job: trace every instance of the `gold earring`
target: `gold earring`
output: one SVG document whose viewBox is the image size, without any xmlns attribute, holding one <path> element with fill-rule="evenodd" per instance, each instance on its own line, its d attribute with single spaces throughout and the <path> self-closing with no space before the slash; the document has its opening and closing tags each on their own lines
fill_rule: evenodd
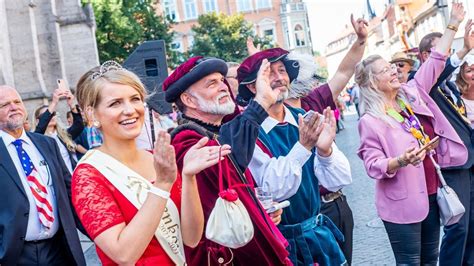
<svg viewBox="0 0 474 266">
<path fill-rule="evenodd" d="M 93 127 L 98 128 L 102 127 L 101 126 L 100 122 L 96 120 L 94 120 L 93 123 Z"/>
</svg>

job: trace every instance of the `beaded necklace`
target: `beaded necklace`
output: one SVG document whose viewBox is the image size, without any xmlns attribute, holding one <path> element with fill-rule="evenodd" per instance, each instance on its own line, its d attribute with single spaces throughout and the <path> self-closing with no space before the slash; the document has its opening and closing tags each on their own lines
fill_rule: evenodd
<svg viewBox="0 0 474 266">
<path fill-rule="evenodd" d="M 419 120 L 412 110 L 411 106 L 403 101 L 402 99 L 397 99 L 397 103 L 400 108 L 408 118 L 404 117 L 396 111 L 393 107 L 389 106 L 386 107 L 386 113 L 391 117 L 401 124 L 404 130 L 412 134 L 417 140 L 420 146 L 424 145 L 430 142 L 430 138 L 424 131 L 424 129 Z"/>
</svg>

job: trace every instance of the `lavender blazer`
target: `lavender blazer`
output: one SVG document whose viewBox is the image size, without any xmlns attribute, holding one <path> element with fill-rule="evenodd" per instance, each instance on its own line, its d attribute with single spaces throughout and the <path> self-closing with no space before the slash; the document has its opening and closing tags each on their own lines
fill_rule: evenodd
<svg viewBox="0 0 474 266">
<path fill-rule="evenodd" d="M 407 149 L 418 145 L 415 138 L 398 125 L 393 126 L 370 114 L 365 114 L 361 118 L 358 126 L 361 142 L 358 152 L 359 157 L 364 161 L 364 165 L 369 176 L 376 179 L 376 207 L 380 218 L 385 221 L 402 224 L 419 222 L 425 219 L 429 210 L 428 199 L 425 176 L 423 165 L 414 166 L 410 165 L 400 169 L 394 173 L 387 173 L 388 161 L 400 155 Z M 428 93 L 444 68 L 446 57 L 432 49 L 431 57 L 420 68 L 416 74 L 414 79 L 402 85 L 401 89 L 405 92 L 407 99 L 415 113 L 430 117 L 436 135 L 440 136 L 440 143 L 436 151 L 437 160 L 441 167 L 458 166 L 464 164 L 467 159 L 467 150 L 460 138 L 436 104 L 430 97 Z"/>
</svg>

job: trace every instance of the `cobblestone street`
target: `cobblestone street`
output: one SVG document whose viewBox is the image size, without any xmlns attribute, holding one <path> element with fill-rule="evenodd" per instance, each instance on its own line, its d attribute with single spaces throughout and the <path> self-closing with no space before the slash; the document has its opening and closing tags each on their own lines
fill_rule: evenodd
<svg viewBox="0 0 474 266">
<path fill-rule="evenodd" d="M 377 217 L 374 202 L 374 181 L 367 176 L 361 160 L 356 156 L 356 151 L 359 145 L 359 138 L 357 128 L 357 117 L 353 111 L 346 114 L 344 123 L 345 129 L 338 134 L 336 139 L 338 146 L 346 155 L 350 161 L 353 178 L 353 184 L 344 189 L 353 212 L 355 225 L 354 233 L 353 254 L 353 265 L 394 265 L 395 263 L 388 239 L 381 221 Z M 95 247 L 84 237 L 83 245 L 88 265 L 100 265 L 95 252 Z"/>
<path fill-rule="evenodd" d="M 344 189 L 347 198 L 353 212 L 354 220 L 353 265 L 394 265 L 395 262 L 385 230 L 381 221 L 377 216 L 374 201 L 374 180 L 368 177 L 365 170 L 362 162 L 356 154 L 359 144 L 359 137 L 357 127 L 357 116 L 354 112 L 350 112 L 345 115 L 344 125 L 345 129 L 338 134 L 336 139 L 338 147 L 342 150 L 349 160 L 353 178 L 353 184 Z"/>
</svg>

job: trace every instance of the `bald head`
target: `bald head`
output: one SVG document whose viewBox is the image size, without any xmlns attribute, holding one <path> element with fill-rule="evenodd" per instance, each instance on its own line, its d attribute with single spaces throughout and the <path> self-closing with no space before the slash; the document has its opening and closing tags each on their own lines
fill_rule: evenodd
<svg viewBox="0 0 474 266">
<path fill-rule="evenodd" d="M 27 114 L 25 107 L 19 94 L 16 89 L 10 86 L 4 85 L 0 85 L 0 130 L 3 130 L 9 133 L 15 132 L 23 129 L 23 124 L 26 119 Z"/>
</svg>

